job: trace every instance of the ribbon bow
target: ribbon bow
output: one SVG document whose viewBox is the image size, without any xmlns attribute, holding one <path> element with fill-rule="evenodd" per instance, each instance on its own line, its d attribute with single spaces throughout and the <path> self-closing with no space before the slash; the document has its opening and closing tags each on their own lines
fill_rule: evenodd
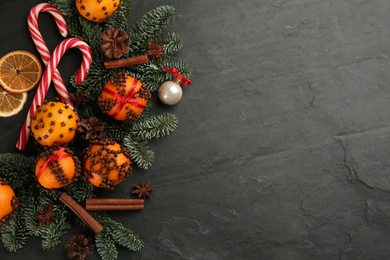
<svg viewBox="0 0 390 260">
<path fill-rule="evenodd" d="M 182 75 L 181 75 L 175 67 L 171 68 L 173 69 L 164 68 L 164 71 L 172 75 L 178 79 L 181 83 L 188 86 L 192 84 L 191 80 L 186 77 Z"/>
<path fill-rule="evenodd" d="M 132 105 L 139 108 L 143 109 L 145 106 L 138 103 L 143 99 L 135 97 L 137 93 L 136 89 L 135 88 L 138 83 L 138 80 L 134 79 L 132 86 L 130 88 L 125 96 L 122 96 L 115 92 L 109 89 L 104 89 L 103 91 L 108 94 L 113 95 L 115 98 L 116 103 L 120 105 L 119 106 L 114 112 L 112 116 L 114 117 L 117 116 L 126 104 Z"/>
<path fill-rule="evenodd" d="M 59 150 L 55 152 L 47 159 L 43 165 L 41 165 L 39 170 L 36 176 L 37 178 L 38 180 L 42 174 L 44 170 L 48 167 L 50 163 L 63 159 L 69 157 L 73 156 L 72 155 L 67 153 L 64 153 L 65 148 L 60 148 Z"/>
</svg>

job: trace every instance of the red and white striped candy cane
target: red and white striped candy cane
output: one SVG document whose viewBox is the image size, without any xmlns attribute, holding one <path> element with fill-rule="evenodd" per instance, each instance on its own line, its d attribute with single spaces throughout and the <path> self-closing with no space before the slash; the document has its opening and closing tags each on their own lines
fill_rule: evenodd
<svg viewBox="0 0 390 260">
<path fill-rule="evenodd" d="M 89 68 L 92 63 L 92 53 L 90 48 L 85 42 L 80 39 L 76 38 L 69 38 L 60 43 L 55 49 L 51 57 L 43 74 L 35 96 L 30 107 L 29 111 L 20 133 L 16 146 L 20 150 L 24 150 L 27 144 L 30 133 L 29 125 L 30 125 L 31 116 L 33 116 L 37 107 L 43 103 L 46 94 L 48 90 L 54 74 L 59 63 L 62 57 L 67 50 L 71 48 L 78 48 L 82 53 L 83 58 L 81 66 L 76 75 L 75 82 L 80 85 L 87 76 Z"/>
<path fill-rule="evenodd" d="M 62 14 L 52 5 L 48 3 L 42 3 L 33 7 L 30 12 L 27 19 L 28 23 L 28 28 L 30 32 L 32 38 L 39 53 L 44 64 L 47 65 L 48 62 L 51 56 L 51 54 L 47 47 L 45 42 L 40 32 L 38 24 L 38 18 L 39 14 L 45 12 L 49 13 L 53 16 L 58 28 L 59 32 L 63 37 L 67 37 L 68 33 L 68 28 L 65 20 Z M 53 83 L 61 100 L 67 103 L 73 107 L 73 105 L 69 98 L 68 92 L 61 76 L 58 70 L 56 69 L 53 76 Z"/>
</svg>

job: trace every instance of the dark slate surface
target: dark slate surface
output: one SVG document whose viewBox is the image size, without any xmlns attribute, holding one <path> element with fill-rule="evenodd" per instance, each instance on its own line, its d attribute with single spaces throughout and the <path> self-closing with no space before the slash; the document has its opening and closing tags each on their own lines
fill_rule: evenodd
<svg viewBox="0 0 390 260">
<path fill-rule="evenodd" d="M 136 254 L 121 249 L 119 259 L 388 259 L 390 255 L 390 161 L 390 117 L 389 113 L 390 99 L 390 30 L 389 1 L 258 0 L 225 1 L 219 0 L 209 1 L 150 0 L 133 2 L 133 21 L 155 6 L 171 4 L 177 8 L 178 15 L 172 29 L 181 35 L 186 45 L 179 55 L 193 66 L 193 86 L 184 89 L 184 99 L 176 107 L 167 107 L 157 103 L 156 112 L 170 111 L 180 118 L 180 125 L 176 133 L 151 143 L 156 153 L 155 165 L 147 172 L 137 171 L 110 196 L 129 196 L 132 183 L 150 180 L 156 190 L 143 212 L 112 213 L 112 217 L 138 233 L 145 240 L 145 248 Z M 26 28 L 26 16 L 31 7 L 41 1 L 5 0 L 0 2 L 1 54 L 16 49 L 35 50 Z M 0 247 L 1 259 L 66 259 L 63 244 L 73 235 L 88 231 L 75 227 L 63 237 L 63 242 L 52 252 L 42 252 L 38 240 L 33 238 L 17 254 L 10 254 Z M 0 119 L 2 152 L 15 152 L 14 144 L 26 110 L 19 115 L 8 119 Z M 40 20 L 45 37 L 53 48 L 61 39 L 48 15 Z M 76 52 L 63 60 L 61 71 L 64 77 L 70 77 L 79 65 L 79 56 Z"/>
</svg>

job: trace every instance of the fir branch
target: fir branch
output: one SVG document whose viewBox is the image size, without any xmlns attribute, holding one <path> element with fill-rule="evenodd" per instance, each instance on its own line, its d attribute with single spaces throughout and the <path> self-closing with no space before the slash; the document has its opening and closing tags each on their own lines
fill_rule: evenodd
<svg viewBox="0 0 390 260">
<path fill-rule="evenodd" d="M 30 235 L 34 235 L 39 236 L 40 228 L 41 228 L 38 222 L 35 218 L 38 214 L 38 209 L 46 208 L 56 202 L 58 198 L 56 194 L 46 190 L 38 188 L 39 187 L 34 185 L 30 185 L 24 188 L 23 192 L 20 192 L 19 199 L 20 197 L 20 204 L 17 215 L 18 214 L 20 218 L 24 220 L 26 227 Z"/>
<path fill-rule="evenodd" d="M 161 45 L 164 52 L 163 56 L 164 55 L 172 55 L 178 52 L 183 46 L 183 42 L 177 33 L 169 33 L 167 29 L 162 29 L 154 38 L 150 38 L 148 44 L 150 44 L 154 42 Z M 140 53 L 144 53 L 148 50 L 147 48 L 147 44 L 144 45 L 146 46 L 141 46 L 139 50 Z"/>
<path fill-rule="evenodd" d="M 100 54 L 101 53 L 100 48 L 100 37 L 103 32 L 103 30 L 101 26 L 97 23 L 93 23 L 79 16 L 79 25 L 78 29 L 82 39 L 89 45 L 94 54 L 98 53 Z"/>
<path fill-rule="evenodd" d="M 158 7 L 144 15 L 133 27 L 129 33 L 131 44 L 131 52 L 124 56 L 135 56 L 145 54 L 147 43 L 155 42 L 161 43 L 165 54 L 158 60 L 152 60 L 147 64 L 112 70 L 106 70 L 102 64 L 107 60 L 100 48 L 100 35 L 108 28 L 120 28 L 127 31 L 128 20 L 131 14 L 131 0 L 122 0 L 121 5 L 117 12 L 104 23 L 93 23 L 80 16 L 76 9 L 74 0 L 49 0 L 65 17 L 69 31 L 69 36 L 83 39 L 92 48 L 93 64 L 90 68 L 87 79 L 79 86 L 74 82 L 75 76 L 71 77 L 71 84 L 79 91 L 86 91 L 86 95 L 91 101 L 95 101 L 106 83 L 113 74 L 122 71 L 146 84 L 151 91 L 156 91 L 163 82 L 170 80 L 171 76 L 163 71 L 164 67 L 170 68 L 174 67 L 178 69 L 182 75 L 189 77 L 191 73 L 190 67 L 183 61 L 169 56 L 179 51 L 183 47 L 183 43 L 177 34 L 168 32 L 170 23 L 174 20 L 176 10 L 171 6 L 164 6 Z M 0 154 L 0 177 L 8 180 L 20 199 L 19 211 L 6 225 L 0 228 L 0 235 L 6 250 L 14 252 L 21 248 L 31 234 L 42 238 L 42 248 L 51 249 L 60 242 L 60 237 L 70 228 L 68 217 L 73 215 L 65 206 L 56 204 L 58 200 L 58 194 L 42 189 L 37 184 L 32 170 L 36 159 L 16 154 Z M 100 112 L 95 102 L 91 102 L 90 106 L 86 109 L 86 115 L 95 116 L 101 121 L 106 123 L 105 136 L 120 142 L 132 150 L 131 158 L 140 168 L 147 169 L 154 159 L 154 152 L 148 148 L 148 140 L 168 135 L 177 128 L 177 118 L 173 115 L 167 114 L 151 116 L 149 112 L 152 106 L 150 101 L 136 124 L 128 124 L 118 121 Z M 117 259 L 118 255 L 115 243 L 134 251 L 140 250 L 143 246 L 143 242 L 131 231 L 108 217 L 103 213 L 92 213 L 106 227 L 101 233 L 95 236 L 97 251 L 103 260 Z M 81 204 L 86 198 L 94 196 L 93 192 L 95 188 L 89 183 L 80 181 L 64 189 Z M 35 218 L 40 208 L 45 208 L 53 203 L 56 214 L 55 220 L 48 226 L 40 226 Z"/>
<path fill-rule="evenodd" d="M 110 218 L 105 218 L 102 222 L 102 223 L 107 229 L 113 241 L 126 248 L 133 251 L 139 251 L 143 246 L 143 241 L 139 239 L 139 237 L 129 229 L 125 228 L 122 224 L 115 221 Z"/>
<path fill-rule="evenodd" d="M 41 242 L 42 249 L 46 250 L 50 250 L 54 248 L 56 245 L 60 243 L 60 236 L 63 235 L 63 232 L 59 232 L 58 229 L 53 228 L 54 226 L 53 224 L 49 226 L 51 227 L 44 226 L 40 227 L 39 231 L 39 235 L 43 237 L 43 238 Z"/>
<path fill-rule="evenodd" d="M 56 213 L 55 221 L 51 222 L 50 226 L 48 227 L 44 225 L 39 229 L 38 233 L 41 238 L 42 236 L 42 241 L 41 245 L 44 250 L 48 250 L 52 249 L 58 244 L 61 242 L 60 238 L 66 231 L 70 229 L 71 225 L 67 222 L 68 211 L 66 210 L 65 206 L 61 205 L 54 205 L 54 209 Z"/>
<path fill-rule="evenodd" d="M 125 15 L 126 21 L 128 21 L 130 19 L 131 15 L 131 8 L 132 0 L 121 0 L 121 7 L 120 7 L 124 13 Z"/>
<path fill-rule="evenodd" d="M 99 62 L 101 63 L 96 62 L 96 64 L 90 67 L 90 69 L 88 73 L 88 76 L 84 81 L 81 86 L 78 86 L 79 91 L 85 91 L 86 93 L 86 97 L 92 101 L 97 100 L 97 99 L 105 85 L 109 80 L 110 78 L 114 73 L 114 71 L 107 71 L 102 64 L 103 64 L 104 61 Z M 76 88 L 77 86 L 72 79 L 72 83 Z"/>
<path fill-rule="evenodd" d="M 35 159 L 31 157 L 27 157 L 22 155 L 9 153 L 0 154 L 0 177 L 10 182 L 10 185 L 14 188 L 12 189 L 17 189 L 27 183 L 31 183 L 33 176 L 32 172 Z"/>
<path fill-rule="evenodd" d="M 178 120 L 176 116 L 168 113 L 163 113 L 165 114 L 152 116 L 136 122 L 132 125 L 132 129 L 130 133 L 133 137 L 137 137 L 138 140 L 149 140 L 153 138 L 159 138 L 167 135 L 171 133 L 176 129 L 178 124 Z"/>
<path fill-rule="evenodd" d="M 83 180 L 81 180 L 65 188 L 66 192 L 75 200 L 80 203 L 83 203 L 86 199 L 87 198 L 95 197 L 96 195 L 92 192 L 96 189 L 95 188 L 92 184 Z"/>
<path fill-rule="evenodd" d="M 108 116 L 99 114 L 96 110 L 88 109 L 84 112 L 86 117 L 96 116 L 101 121 L 106 122 L 105 131 L 105 136 L 113 140 L 123 142 L 123 145 L 130 149 L 132 152 L 131 158 L 140 168 L 147 169 L 150 167 L 155 157 L 153 151 L 147 145 L 146 141 L 151 139 L 165 136 L 173 132 L 177 127 L 178 121 L 175 115 L 166 113 L 166 114 L 151 116 L 142 118 L 141 120 L 133 124 L 128 124 L 117 121 Z"/>
<path fill-rule="evenodd" d="M 115 245 L 114 242 L 110 236 L 109 231 L 105 229 L 104 230 L 95 236 L 95 243 L 97 251 L 102 260 L 114 260 L 118 258 L 118 253 Z"/>
<path fill-rule="evenodd" d="M 132 43 L 131 47 L 131 51 L 134 56 L 143 54 L 142 52 L 147 43 L 153 41 L 153 39 L 156 39 L 160 32 L 168 27 L 175 17 L 176 11 L 174 7 L 170 6 L 161 6 L 152 10 L 144 15 L 139 21 L 135 23 L 129 34 Z"/>
<path fill-rule="evenodd" d="M 143 111 L 140 116 L 140 119 L 138 120 L 144 120 L 146 118 L 150 117 L 150 113 L 152 108 L 152 102 L 149 101 L 149 103 L 148 101 Z"/>
<path fill-rule="evenodd" d="M 188 77 L 192 76 L 191 75 L 191 68 L 188 63 L 187 63 L 180 59 L 170 56 L 163 55 L 159 61 L 159 63 L 158 65 L 162 68 L 170 68 L 174 67 L 179 71 L 181 75 Z"/>
<path fill-rule="evenodd" d="M 162 84 L 163 83 L 166 76 L 164 72 L 164 71 L 161 70 L 160 72 L 156 72 L 153 76 L 144 76 L 139 80 L 142 82 L 147 85 L 150 91 L 152 92 L 156 92 Z"/>
<path fill-rule="evenodd" d="M 75 1 L 61 0 L 48 0 L 48 4 L 49 3 L 53 5 L 62 13 L 64 17 L 67 17 L 74 16 Z"/>
<path fill-rule="evenodd" d="M 102 114 L 100 110 L 97 106 L 92 106 L 90 107 L 84 111 L 84 115 L 86 118 L 95 117 L 99 119 L 99 121 L 103 122 L 105 123 L 105 127 L 104 131 L 105 133 L 105 137 L 109 138 L 116 141 L 122 141 L 125 135 L 129 132 L 131 128 L 131 124 L 124 123 L 120 121 L 118 121 L 106 114 Z"/>
<path fill-rule="evenodd" d="M 161 84 L 168 80 L 172 80 L 172 76 L 168 73 L 164 72 L 163 68 L 171 68 L 175 67 L 183 76 L 190 77 L 191 75 L 191 69 L 189 65 L 184 61 L 171 56 L 166 55 L 162 55 L 160 60 L 155 60 L 151 61 L 146 65 L 135 66 L 132 68 L 134 73 L 141 76 L 137 77 L 140 81 L 147 85 L 149 89 L 153 92 L 157 91 Z"/>
<path fill-rule="evenodd" d="M 156 42 L 162 44 L 162 48 L 164 52 L 164 55 L 171 55 L 176 53 L 183 47 L 183 43 L 181 39 L 178 34 L 174 33 L 168 34 L 170 33 L 165 33 L 167 34 L 161 34 L 156 38 Z"/>
<path fill-rule="evenodd" d="M 149 89 L 153 92 L 158 90 L 162 83 L 169 80 L 172 80 L 172 75 L 163 71 L 164 68 L 171 68 L 175 67 L 179 71 L 181 75 L 188 77 L 192 76 L 191 75 L 191 69 L 189 65 L 184 61 L 171 56 L 162 55 L 160 60 L 150 62 L 148 69 L 150 73 L 144 73 L 141 80 L 144 84 L 148 84 Z"/>
<path fill-rule="evenodd" d="M 42 188 L 37 188 L 38 192 L 37 197 L 38 198 L 37 205 L 40 208 L 44 208 L 52 204 L 56 201 L 57 201 L 59 197 L 59 193 L 54 193 L 53 191 L 44 189 Z"/>
<path fill-rule="evenodd" d="M 117 123 L 113 124 L 107 124 L 105 127 L 105 136 L 113 140 L 121 142 L 131 129 L 131 125 L 129 124 L 120 124 Z"/>
<path fill-rule="evenodd" d="M 39 232 L 40 226 L 38 222 L 35 218 L 37 215 L 38 209 L 37 204 L 35 200 L 35 198 L 31 198 L 29 202 L 24 206 L 19 209 L 20 210 L 18 214 L 21 214 L 23 219 L 24 219 L 26 227 L 29 232 L 29 234 L 37 236 L 39 235 Z"/>
<path fill-rule="evenodd" d="M 16 252 L 17 250 L 22 248 L 27 241 L 29 237 L 29 233 L 26 227 L 25 223 L 21 217 L 17 214 L 13 218 L 12 217 L 8 223 L 0 228 L 1 238 L 2 241 L 5 248 L 10 252 Z"/>
<path fill-rule="evenodd" d="M 142 168 L 146 170 L 151 166 L 154 159 L 155 158 L 154 151 L 149 149 L 147 145 L 147 141 L 140 141 L 138 142 L 133 140 L 130 135 L 128 135 L 124 137 L 123 142 L 124 146 L 130 149 L 131 151 L 131 158 L 138 166 L 138 167 Z"/>
<path fill-rule="evenodd" d="M 100 24 L 103 29 L 103 31 L 105 31 L 112 28 L 118 28 L 127 31 L 128 21 L 131 15 L 131 0 L 121 0 L 120 6 L 116 11 L 116 12 L 109 17 L 106 21 Z"/>
<path fill-rule="evenodd" d="M 112 28 L 117 28 L 122 30 L 127 31 L 127 27 L 128 23 L 126 18 L 127 14 L 126 9 L 123 7 L 122 6 L 123 3 L 121 3 L 121 7 L 112 15 L 109 17 L 105 23 L 103 23 L 103 31 L 105 31 Z"/>
<path fill-rule="evenodd" d="M 30 235 L 38 235 L 38 231 L 39 227 L 38 223 L 35 219 L 38 210 L 38 206 L 41 202 L 40 197 L 40 192 L 38 186 L 30 184 L 24 186 L 22 190 L 18 193 L 19 203 L 19 207 L 17 213 L 18 217 L 24 221 L 27 230 Z"/>
</svg>

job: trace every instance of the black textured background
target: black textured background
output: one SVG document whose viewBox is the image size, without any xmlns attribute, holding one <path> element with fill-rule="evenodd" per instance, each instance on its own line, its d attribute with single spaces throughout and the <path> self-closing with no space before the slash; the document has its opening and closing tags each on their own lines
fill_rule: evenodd
<svg viewBox="0 0 390 260">
<path fill-rule="evenodd" d="M 171 30 L 179 33 L 186 44 L 178 56 L 190 63 L 193 69 L 193 86 L 185 87 L 183 101 L 173 108 L 156 103 L 156 112 L 170 111 L 180 118 L 179 128 L 171 136 L 151 142 L 157 156 L 153 166 L 148 172 L 136 170 L 114 193 L 105 196 L 129 197 L 133 183 L 151 181 L 155 190 L 144 211 L 112 213 L 112 217 L 138 233 L 145 242 L 145 248 L 136 254 L 120 248 L 118 259 L 390 259 L 390 220 L 390 143 L 390 87 L 390 31 L 389 0 L 256 0 L 224 1 L 134 0 L 132 22 L 154 7 L 166 4 L 174 5 L 179 12 Z M 27 30 L 26 18 L 30 8 L 41 0 L 2 0 L 0 4 L 0 55 L 17 48 L 36 52 Z M 63 242 L 54 251 L 42 252 L 39 239 L 33 238 L 17 253 L 9 254 L 0 246 L 1 259 L 66 259 L 63 245 L 74 234 L 89 233 L 86 229 L 74 228 L 63 237 Z M 22 113 L 9 119 L 1 119 L 0 152 L 16 152 L 14 145 L 28 106 Z M 53 49 L 61 39 L 50 16 L 41 15 L 40 24 L 45 37 Z M 66 79 L 78 68 L 80 60 L 79 53 L 75 51 L 64 58 L 60 70 Z"/>
</svg>

